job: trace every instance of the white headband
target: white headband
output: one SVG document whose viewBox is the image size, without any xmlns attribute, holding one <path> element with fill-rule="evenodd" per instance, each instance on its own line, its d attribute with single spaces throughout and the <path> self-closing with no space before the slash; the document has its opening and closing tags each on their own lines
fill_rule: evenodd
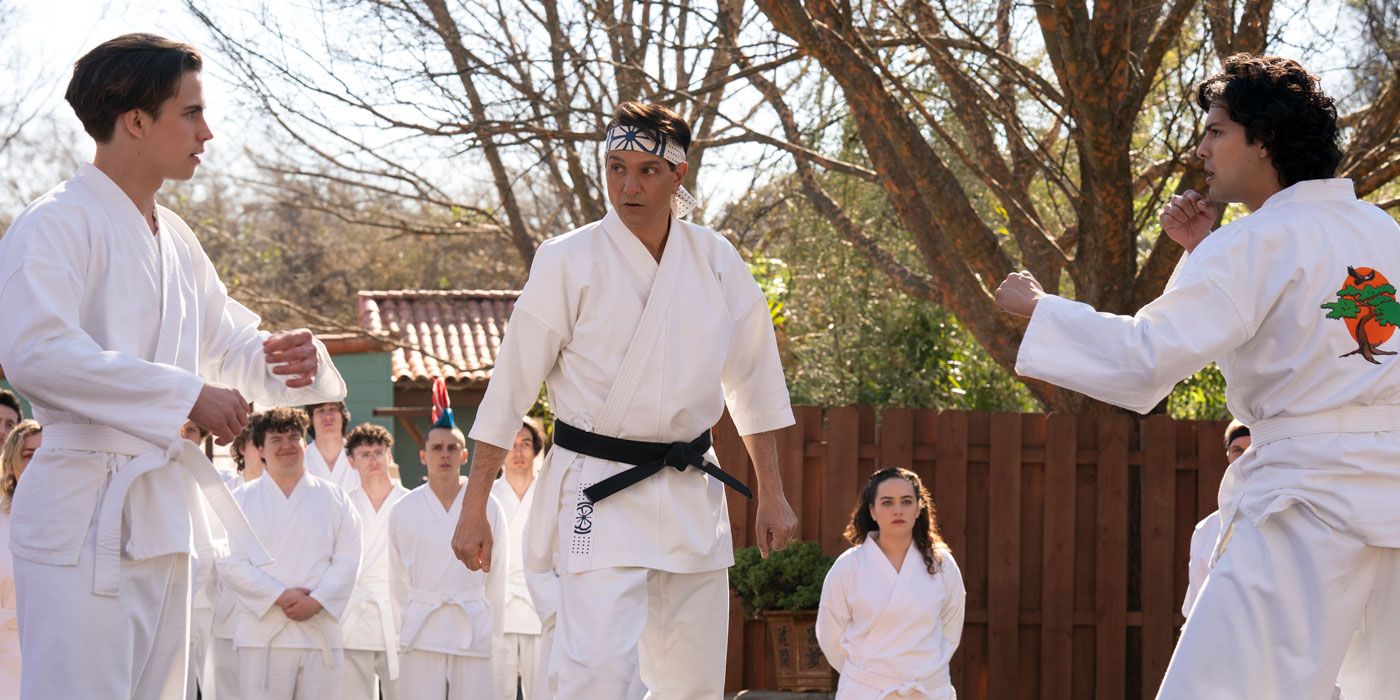
<svg viewBox="0 0 1400 700">
<path fill-rule="evenodd" d="M 648 129 L 627 125 L 617 125 L 607 131 L 604 142 L 606 152 L 622 150 L 643 152 L 659 156 L 672 165 L 676 165 L 686 162 L 686 150 L 677 143 L 664 135 Z M 673 197 L 672 210 L 677 218 L 684 218 L 698 206 L 697 200 L 683 187 L 678 187 Z"/>
</svg>

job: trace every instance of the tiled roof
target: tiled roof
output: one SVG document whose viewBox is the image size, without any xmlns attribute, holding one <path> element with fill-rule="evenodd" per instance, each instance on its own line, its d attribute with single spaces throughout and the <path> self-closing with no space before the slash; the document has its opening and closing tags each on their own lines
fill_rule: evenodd
<svg viewBox="0 0 1400 700">
<path fill-rule="evenodd" d="M 358 318 L 360 327 L 371 334 L 384 334 L 405 347 L 394 347 L 391 358 L 391 371 L 394 382 L 427 382 L 440 375 L 452 383 L 483 384 L 488 381 L 506 326 L 519 292 L 511 290 L 402 290 L 398 291 L 361 291 L 358 295 Z"/>
</svg>

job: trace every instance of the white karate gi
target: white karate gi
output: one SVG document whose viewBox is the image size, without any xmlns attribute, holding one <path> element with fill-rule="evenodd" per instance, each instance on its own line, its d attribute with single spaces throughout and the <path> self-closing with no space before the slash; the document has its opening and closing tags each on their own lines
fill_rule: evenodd
<svg viewBox="0 0 1400 700">
<path fill-rule="evenodd" d="M 325 461 L 313 441 L 307 445 L 304 460 L 304 465 L 308 473 L 332 484 L 347 492 L 360 487 L 360 478 L 358 472 L 350 465 L 346 451 L 342 448 L 335 458 L 333 470 Z"/>
<path fill-rule="evenodd" d="M 849 549 L 838 558 L 824 580 L 816 628 L 818 642 L 829 663 L 841 673 L 836 696 L 838 700 L 880 700 L 884 698 L 915 700 L 953 700 L 957 696 L 951 683 L 949 664 L 962 636 L 966 593 L 960 570 L 950 552 L 942 553 L 938 574 L 929 574 L 920 550 L 911 544 L 897 573 L 872 536 L 858 546 Z"/>
<path fill-rule="evenodd" d="M 238 659 L 239 688 L 243 698 L 341 699 L 342 632 L 340 622 L 355 586 L 361 554 L 361 528 L 356 511 L 343 490 L 305 473 L 288 497 L 270 476 L 256 480 L 238 494 L 239 502 L 275 561 L 259 568 L 239 549 L 218 563 L 219 577 L 234 594 L 239 606 L 234 638 Z M 289 588 L 306 588 L 323 609 L 306 621 L 292 621 L 274 603 Z"/>
<path fill-rule="evenodd" d="M 396 700 L 398 696 L 398 628 L 394 621 L 391 594 L 392 569 L 389 552 L 389 521 L 394 506 L 410 492 L 395 484 L 377 511 L 362 488 L 355 488 L 347 497 L 356 508 L 361 526 L 362 555 L 359 576 L 344 615 L 342 627 L 346 662 L 344 698 L 364 700 L 379 700 L 381 686 L 385 700 Z"/>
<path fill-rule="evenodd" d="M 1357 200 L 1347 179 L 1300 182 L 1270 197 L 1259 210 L 1212 233 L 1191 254 L 1163 295 L 1131 317 L 1100 314 L 1083 304 L 1048 295 L 1036 306 L 1018 357 L 1017 372 L 1143 412 L 1165 398 L 1176 382 L 1214 359 L 1226 377 L 1229 411 L 1251 428 L 1252 447 L 1228 469 L 1220 491 L 1222 533 L 1210 577 L 1195 603 L 1159 693 L 1160 698 L 1328 698 L 1350 640 L 1364 613 L 1400 596 L 1393 583 L 1400 563 L 1400 409 L 1400 366 L 1395 355 L 1378 355 L 1378 365 L 1353 352 L 1359 347 L 1343 320 L 1325 318 L 1340 289 L 1351 282 L 1348 266 L 1400 276 L 1400 226 L 1378 207 Z M 1400 672 L 1400 663 L 1373 666 L 1373 679 Z M 1400 610 L 1378 618 L 1385 629 L 1400 627 Z M 1376 687 L 1395 689 L 1400 680 L 1391 676 Z"/>
<path fill-rule="evenodd" d="M 198 449 L 179 438 L 179 430 L 207 380 L 235 386 L 248 399 L 272 405 L 341 400 L 346 387 L 319 342 L 322 367 L 313 386 L 293 391 L 266 365 L 258 317 L 230 297 L 189 228 L 172 211 L 158 206 L 159 235 L 153 235 L 144 216 L 112 180 L 92 165 L 82 165 L 76 176 L 29 205 L 0 240 L 0 307 L 6 310 L 0 329 L 0 358 L 10 382 L 32 402 L 35 418 L 45 425 L 44 443 L 24 474 L 12 512 L 11 550 L 15 558 L 18 616 L 25 653 L 24 698 L 112 697 L 179 698 L 185 693 L 189 626 L 189 553 L 215 554 L 207 525 L 211 505 L 235 540 L 255 552 L 259 548 L 214 468 Z"/>
<path fill-rule="evenodd" d="M 216 559 L 212 557 L 202 557 L 194 560 L 192 576 L 193 601 L 190 618 L 190 638 L 189 669 L 186 696 L 195 699 L 197 691 L 204 697 L 213 698 L 214 672 L 214 659 L 216 655 L 213 649 L 214 602 L 218 594 Z M 210 522 L 211 537 L 219 541 L 226 541 L 226 534 L 217 522 Z"/>
<path fill-rule="evenodd" d="M 526 695 L 534 700 L 555 700 L 558 696 L 551 676 L 552 672 L 550 664 L 555 635 L 555 627 L 561 592 L 559 575 L 556 571 L 536 572 L 527 567 L 524 573 L 529 593 L 541 620 L 542 630 L 537 647 L 538 652 L 532 687 L 525 689 Z M 648 691 L 641 679 L 640 673 L 639 654 L 634 654 L 633 663 L 637 668 L 625 694 L 626 700 L 644 700 Z"/>
<path fill-rule="evenodd" d="M 447 510 L 427 483 L 417 488 L 396 505 L 390 519 L 390 554 L 393 573 L 392 590 L 397 619 L 401 619 L 399 695 L 416 700 L 474 700 L 494 696 L 496 686 L 492 663 L 493 648 L 500 643 L 510 547 L 504 520 L 494 498 L 489 499 L 487 513 L 494 539 L 490 573 L 471 571 L 455 558 L 450 545 L 461 510 L 465 481 Z"/>
<path fill-rule="evenodd" d="M 525 524 L 535 493 L 537 480 L 533 481 L 521 499 L 505 477 L 500 477 L 492 485 L 492 495 L 502 510 L 508 533 L 510 547 L 502 646 L 494 655 L 499 700 L 515 700 L 518 681 L 525 700 L 533 700 L 535 696 L 536 674 L 539 662 L 542 625 L 531 598 L 526 581 L 523 549 Z"/>
<path fill-rule="evenodd" d="M 20 640 L 17 623 L 13 565 L 9 550 L 10 515 L 0 511 L 0 697 L 14 698 L 19 696 L 21 667 Z"/>
<path fill-rule="evenodd" d="M 766 300 L 735 248 L 715 232 L 674 218 L 660 264 L 612 211 L 603 220 L 545 242 L 537 252 L 528 281 L 517 302 L 470 437 L 507 449 L 544 380 L 559 420 L 602 435 L 652 442 L 691 441 L 717 423 L 726 405 L 741 436 L 774 430 L 794 423 Z M 527 567 L 548 571 L 556 545 L 560 551 L 561 595 L 553 657 L 560 697 L 621 697 L 635 674 L 634 656 L 641 641 L 642 678 L 651 690 L 665 697 L 713 697 L 722 692 L 729 600 L 726 573 L 733 559 L 725 486 L 701 471 L 667 469 L 592 506 L 581 489 L 632 466 L 582 456 L 555 445 L 546 457 L 528 524 Z"/>
<path fill-rule="evenodd" d="M 1221 527 L 1221 519 L 1218 509 L 1203 519 L 1195 526 L 1190 542 L 1188 569 L 1188 587 L 1182 606 L 1182 615 L 1189 617 L 1195 601 L 1209 573 L 1211 556 L 1219 538 Z"/>
<path fill-rule="evenodd" d="M 207 688 L 202 686 L 203 696 L 214 700 L 238 700 L 240 694 L 237 679 L 237 651 L 232 643 L 239 610 L 235 595 L 217 576 L 217 560 L 212 581 L 214 587 L 213 598 L 213 616 L 211 630 L 212 642 L 208 651 L 209 657 L 206 667 L 209 671 Z M 240 492 L 256 481 L 243 481 L 240 476 L 239 481 L 230 489 L 236 501 Z"/>
</svg>

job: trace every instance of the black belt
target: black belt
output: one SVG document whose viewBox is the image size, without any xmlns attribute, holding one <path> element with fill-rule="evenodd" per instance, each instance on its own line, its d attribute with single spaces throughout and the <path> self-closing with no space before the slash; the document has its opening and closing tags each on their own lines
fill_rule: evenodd
<svg viewBox="0 0 1400 700">
<path fill-rule="evenodd" d="M 596 503 L 657 473 L 667 466 L 683 471 L 692 466 L 708 474 L 747 497 L 752 498 L 751 490 L 736 478 L 706 460 L 704 456 L 711 446 L 711 436 L 709 430 L 691 442 L 656 443 L 609 437 L 576 428 L 556 419 L 554 426 L 553 440 L 555 445 L 576 453 L 604 460 L 635 465 L 584 489 L 584 494 L 591 502 Z"/>
</svg>

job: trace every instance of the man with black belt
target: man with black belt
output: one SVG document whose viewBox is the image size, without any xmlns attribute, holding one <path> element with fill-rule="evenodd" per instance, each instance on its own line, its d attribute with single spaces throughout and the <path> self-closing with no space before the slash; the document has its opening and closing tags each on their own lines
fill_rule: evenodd
<svg viewBox="0 0 1400 700">
<path fill-rule="evenodd" d="M 727 407 L 756 467 L 756 539 L 763 553 L 784 546 L 794 534 L 797 521 L 782 492 L 776 453 L 776 431 L 794 423 L 766 300 L 733 246 L 715 232 L 681 220 L 696 203 L 680 185 L 686 175 L 690 128 L 678 114 L 656 104 L 623 103 L 607 129 L 605 166 L 611 210 L 604 219 L 541 244 L 500 350 L 493 375 L 470 435 L 478 444 L 453 548 L 470 569 L 489 565 L 493 544 L 485 512 L 490 486 L 543 380 L 556 413 L 555 444 L 544 464 L 526 532 L 527 568 L 547 572 L 558 546 L 561 596 L 551 674 L 557 698 L 622 698 L 632 678 L 639 644 L 642 680 L 655 695 L 668 698 L 718 698 L 723 692 L 729 599 L 726 571 L 733 561 L 726 489 L 749 495 L 746 485 L 717 466 L 708 432 Z"/>
</svg>

